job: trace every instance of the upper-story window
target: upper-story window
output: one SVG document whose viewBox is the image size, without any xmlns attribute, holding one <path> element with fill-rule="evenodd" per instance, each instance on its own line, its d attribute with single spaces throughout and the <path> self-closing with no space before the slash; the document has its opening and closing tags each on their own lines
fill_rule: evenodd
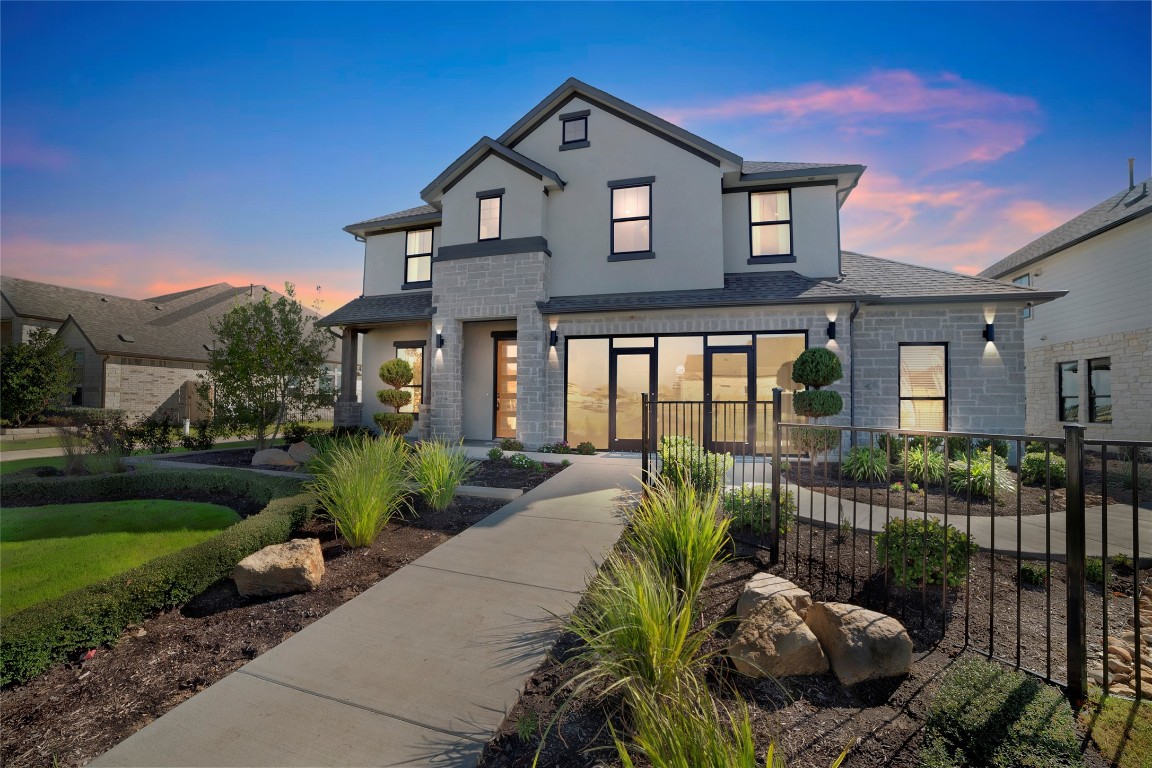
<svg viewBox="0 0 1152 768">
<path fill-rule="evenodd" d="M 489 193 L 478 193 L 479 198 L 478 203 L 479 207 L 478 220 L 478 240 L 482 241 L 489 240 L 497 240 L 501 238 L 502 203 L 502 197 L 503 189 Z"/>
<path fill-rule="evenodd" d="M 647 183 L 612 188 L 611 254 L 630 254 L 651 252 L 651 197 L 652 185 Z"/>
<path fill-rule="evenodd" d="M 1013 279 L 1012 284 L 1027 287 L 1031 286 L 1031 274 L 1024 274 Z M 1022 318 L 1027 319 L 1032 316 L 1032 309 L 1030 306 L 1026 306 L 1023 311 Z"/>
<path fill-rule="evenodd" d="M 754 192 L 750 194 L 751 256 L 755 258 L 760 257 L 790 257 L 792 254 L 790 190 L 779 190 L 778 191 Z"/>
<path fill-rule="evenodd" d="M 405 261 L 405 282 L 410 284 L 431 281 L 431 272 L 433 241 L 433 229 L 410 230 L 406 234 Z"/>
<path fill-rule="evenodd" d="M 577 149 L 589 146 L 588 135 L 588 118 L 590 114 L 590 110 L 579 111 L 560 115 L 561 127 L 561 150 Z"/>
</svg>

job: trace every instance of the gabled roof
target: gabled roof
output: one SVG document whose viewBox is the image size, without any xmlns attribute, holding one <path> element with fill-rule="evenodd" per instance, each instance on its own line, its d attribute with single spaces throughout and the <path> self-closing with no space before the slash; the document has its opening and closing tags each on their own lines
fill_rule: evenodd
<svg viewBox="0 0 1152 768">
<path fill-rule="evenodd" d="M 429 202 L 448 191 L 460 177 L 464 176 L 490 155 L 494 155 L 522 171 L 544 182 L 546 186 L 554 190 L 563 188 L 565 183 L 556 172 L 549 169 L 526 156 L 495 141 L 485 135 L 420 192 L 420 197 Z"/>
<path fill-rule="evenodd" d="M 371 325 L 396 322 L 429 320 L 433 316 L 432 295 L 430 291 L 410 292 L 396 294 L 359 297 L 333 312 L 318 322 L 321 327 Z"/>
<path fill-rule="evenodd" d="M 1152 213 L 1152 193 L 1148 188 L 1152 181 L 1150 177 L 1142 183 L 1117 194 L 1037 239 L 981 272 L 982 276 L 997 278 L 1005 277 L 1041 259 L 1147 214 Z"/>
<path fill-rule="evenodd" d="M 620 118 L 637 125 L 717 164 L 727 163 L 740 167 L 742 163 L 741 157 L 655 115 L 574 78 L 569 78 L 497 139 L 500 144 L 513 148 L 527 135 L 545 121 L 549 119 L 574 98 L 581 98 L 594 104 Z"/>
</svg>

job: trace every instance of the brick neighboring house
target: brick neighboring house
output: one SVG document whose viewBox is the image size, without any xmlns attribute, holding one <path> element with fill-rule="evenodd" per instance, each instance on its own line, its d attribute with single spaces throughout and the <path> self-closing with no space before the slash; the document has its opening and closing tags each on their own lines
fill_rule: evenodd
<svg viewBox="0 0 1152 768">
<path fill-rule="evenodd" d="M 423 205 L 349 225 L 344 229 L 364 244 L 364 295 L 327 316 L 321 324 L 344 327 L 344 385 L 336 413 L 337 423 L 370 425 L 379 403 L 358 401 L 351 383 L 361 336 L 366 377 L 388 358 L 405 356 L 419 373 L 413 387 L 418 433 L 455 440 L 517 437 L 532 448 L 549 441 L 591 442 L 601 449 L 635 449 L 640 441 L 640 393 L 668 400 L 716 402 L 770 399 L 772 386 L 792 389 L 790 362 L 806 347 L 826 346 L 842 358 L 846 377 L 835 385 L 846 403 L 837 424 L 1018 433 L 1024 426 L 1023 306 L 1048 302 L 1062 294 L 841 251 L 839 213 L 865 170 L 862 165 L 750 161 L 602 91 L 571 78 L 496 139 L 483 137 L 422 190 Z M 366 393 L 381 386 L 365 378 Z"/>
<path fill-rule="evenodd" d="M 1152 215 L 1152 177 L 1137 185 L 1131 177 L 1127 188 L 1020 249 L 985 270 L 981 275 L 1015 284 L 1048 290 L 1066 290 L 1067 297 L 1056 303 L 1024 310 L 1024 339 L 1027 386 L 1027 432 L 1038 434 L 1057 434 L 1068 421 L 1084 423 L 1089 439 L 1152 440 Z"/>
<path fill-rule="evenodd" d="M 77 357 L 78 385 L 72 404 L 86 407 L 120 409 L 137 418 L 165 412 L 178 419 L 207 417 L 195 393 L 199 372 L 207 369 L 208 349 L 214 339 L 208 321 L 220 317 L 239 302 L 260 301 L 266 293 L 278 294 L 262 286 L 236 287 L 224 283 L 138 300 L 5 276 L 0 278 L 0 344 L 25 342 L 35 327 L 54 328 Z M 339 381 L 340 347 L 338 341 L 328 359 L 329 374 Z"/>
</svg>

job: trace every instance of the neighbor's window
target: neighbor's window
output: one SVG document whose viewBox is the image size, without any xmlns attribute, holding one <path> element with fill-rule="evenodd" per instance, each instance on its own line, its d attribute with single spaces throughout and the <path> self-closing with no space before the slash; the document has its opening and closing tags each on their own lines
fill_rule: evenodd
<svg viewBox="0 0 1152 768">
<path fill-rule="evenodd" d="M 431 271 L 433 240 L 433 229 L 428 229 L 407 231 L 406 236 L 405 265 L 405 281 L 409 283 L 431 281 Z"/>
<path fill-rule="evenodd" d="M 751 257 L 776 256 L 789 256 L 792 252 L 791 241 L 790 191 L 755 192 L 750 194 L 751 249 Z"/>
<path fill-rule="evenodd" d="M 646 185 L 612 188 L 612 254 L 636 253 L 651 251 L 651 185 Z"/>
<path fill-rule="evenodd" d="M 899 349 L 899 385 L 900 429 L 947 430 L 947 346 L 943 344 L 929 344 L 901 343 Z"/>
<path fill-rule="evenodd" d="M 562 144 L 572 144 L 587 141 L 587 116 L 580 117 L 567 119 L 562 122 Z"/>
<path fill-rule="evenodd" d="M 502 196 L 492 196 L 479 199 L 479 226 L 478 241 L 501 239 L 501 207 Z"/>
<path fill-rule="evenodd" d="M 423 364 L 425 341 L 414 342 L 396 342 L 396 357 L 407 361 L 412 368 L 413 376 L 411 384 L 401 388 L 412 393 L 412 399 L 410 404 L 401 408 L 399 412 L 419 414 L 423 390 Z"/>
<path fill-rule="evenodd" d="M 1076 421 L 1079 417 L 1079 400 L 1080 386 L 1078 362 L 1063 362 L 1058 364 L 1058 408 L 1060 421 Z"/>
<path fill-rule="evenodd" d="M 1031 287 L 1031 278 L 1030 274 L 1024 274 L 1013 279 L 1012 284 L 1027 287 Z M 1032 309 L 1030 306 L 1024 308 L 1022 316 L 1025 320 L 1032 316 Z"/>
<path fill-rule="evenodd" d="M 1088 360 L 1089 382 L 1089 421 L 1097 423 L 1112 423 L 1111 398 L 1111 373 L 1110 358 Z"/>
</svg>

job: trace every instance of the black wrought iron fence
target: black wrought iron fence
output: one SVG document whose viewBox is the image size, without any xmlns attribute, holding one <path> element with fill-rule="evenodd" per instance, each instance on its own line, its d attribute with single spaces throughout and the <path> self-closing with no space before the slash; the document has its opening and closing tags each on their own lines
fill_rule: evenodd
<svg viewBox="0 0 1152 768">
<path fill-rule="evenodd" d="M 819 599 L 848 601 L 891 613 L 932 641 L 974 650 L 1064 686 L 1072 699 L 1084 699 L 1090 683 L 1123 695 L 1152 694 L 1152 441 L 1109 442 L 1085 440 L 1083 427 L 1069 424 L 1062 437 L 866 428 L 782 422 L 779 390 L 773 402 L 728 403 L 644 401 L 645 423 L 642 452 L 644 477 L 683 462 L 686 445 L 717 458 L 704 466 L 724 467 L 719 481 L 736 539 L 764 550 L 777 571 L 800 582 Z"/>
</svg>

